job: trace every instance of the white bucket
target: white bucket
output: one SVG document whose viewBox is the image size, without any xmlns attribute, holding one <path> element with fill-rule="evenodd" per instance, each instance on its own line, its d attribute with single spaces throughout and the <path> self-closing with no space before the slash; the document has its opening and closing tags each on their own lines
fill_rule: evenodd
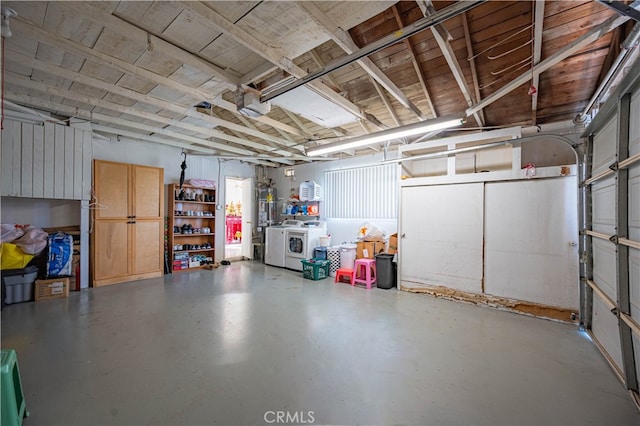
<svg viewBox="0 0 640 426">
<path fill-rule="evenodd" d="M 331 237 L 329 236 L 320 236 L 319 239 L 319 246 L 323 247 L 327 247 L 330 246 Z"/>
<path fill-rule="evenodd" d="M 357 248 L 356 244 L 344 244 L 340 246 L 340 264 L 341 268 L 353 269 L 354 267 L 356 256 L 356 248 Z"/>
</svg>

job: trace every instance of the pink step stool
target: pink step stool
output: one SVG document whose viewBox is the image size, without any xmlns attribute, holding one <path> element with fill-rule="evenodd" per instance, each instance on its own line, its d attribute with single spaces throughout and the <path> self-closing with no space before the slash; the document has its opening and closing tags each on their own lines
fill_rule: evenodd
<svg viewBox="0 0 640 426">
<path fill-rule="evenodd" d="M 353 285 L 354 275 L 354 271 L 353 269 L 343 268 L 339 268 L 336 272 L 335 280 L 334 282 L 336 283 L 341 282 L 341 277 L 347 277 L 349 278 L 349 282 L 352 286 Z"/>
<path fill-rule="evenodd" d="M 376 283 L 377 276 L 376 271 L 376 264 L 374 259 L 363 258 L 361 259 L 356 259 L 354 269 L 355 270 L 353 279 L 351 282 L 353 287 L 358 283 L 366 284 L 366 289 L 371 289 L 372 285 Z"/>
</svg>

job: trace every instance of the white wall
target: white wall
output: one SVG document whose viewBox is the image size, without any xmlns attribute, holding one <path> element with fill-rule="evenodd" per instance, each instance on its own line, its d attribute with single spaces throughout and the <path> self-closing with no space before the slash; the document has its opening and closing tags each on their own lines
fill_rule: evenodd
<svg viewBox="0 0 640 426">
<path fill-rule="evenodd" d="M 74 200 L 38 199 L 33 198 L 11 197 L 2 197 L 1 210 L 1 223 L 30 224 L 41 228 L 71 226 L 79 225 L 81 216 L 80 201 Z"/>
<path fill-rule="evenodd" d="M 6 121 L 6 128 L 3 132 L 2 154 L 2 186 L 4 195 L 19 195 L 18 197 L 2 196 L 0 207 L 0 218 L 3 223 L 28 223 L 41 227 L 81 225 L 81 250 L 82 288 L 88 287 L 89 243 L 89 211 L 86 207 L 89 199 L 91 184 L 91 160 L 97 159 L 145 165 L 164 168 L 165 184 L 178 183 L 183 159 L 180 148 L 130 140 L 107 140 L 80 129 L 50 124 L 43 126 Z M 216 157 L 210 156 L 188 155 L 187 160 L 186 179 L 205 179 L 223 182 L 225 177 L 253 178 L 255 174 L 254 165 L 238 161 L 218 161 Z M 218 257 L 222 258 L 224 239 L 224 210 L 218 210 L 215 241 Z M 55 174 L 55 178 L 65 183 L 64 191 L 52 194 L 56 199 L 47 196 L 47 183 L 51 183 L 53 179 L 45 177 L 47 171 Z M 24 176 L 30 178 L 27 183 L 44 180 L 44 190 L 36 185 L 30 191 L 31 185 L 24 185 Z M 224 207 L 224 185 L 220 186 L 217 194 L 220 205 Z M 51 152 L 35 149 L 43 145 L 45 149 L 56 148 Z M 49 136 L 54 138 L 53 143 L 43 144 Z M 78 140 L 78 135 L 89 135 Z M 79 174 L 76 170 L 83 170 L 83 175 Z M 8 137 L 7 130 L 13 130 Z M 53 169 L 60 164 L 64 166 Z M 165 212 L 167 203 L 165 198 Z"/>
<path fill-rule="evenodd" d="M 383 158 L 382 152 L 355 158 L 349 157 L 338 160 L 300 165 L 292 167 L 295 171 L 295 179 L 293 180 L 284 176 L 284 169 L 288 167 L 267 170 L 267 176 L 273 180 L 278 191 L 278 212 L 282 212 L 282 203 L 287 200 L 292 187 L 297 195 L 300 183 L 309 180 L 314 181 L 322 187 L 322 197 L 324 197 L 324 171 L 370 165 L 379 165 Z M 382 229 L 387 237 L 397 231 L 397 220 L 372 220 L 368 218 L 354 219 L 327 219 L 323 210 L 323 206 L 321 201 L 320 206 L 320 220 L 327 221 L 328 232 L 331 236 L 331 244 L 335 245 L 345 242 L 352 242 L 356 240 L 360 226 L 366 221 L 370 221 Z M 395 158 L 396 153 L 392 152 L 388 158 Z M 354 199 L 354 203 L 359 201 Z"/>
<path fill-rule="evenodd" d="M 179 183 L 182 161 L 181 148 L 160 145 L 153 143 L 126 140 L 118 141 L 107 141 L 102 139 L 94 138 L 93 143 L 93 158 L 104 160 L 130 163 L 164 168 L 164 174 L 165 184 Z M 217 200 L 222 209 L 216 210 L 216 234 L 215 238 L 216 258 L 222 259 L 224 252 L 224 211 L 225 189 L 224 181 L 226 177 L 251 178 L 255 177 L 255 167 L 251 164 L 235 160 L 219 160 L 214 156 L 196 155 L 187 155 L 187 168 L 185 172 L 185 179 L 204 179 L 216 181 L 217 187 Z M 168 204 L 165 197 L 165 212 Z M 166 192 L 164 197 L 170 196 Z"/>
</svg>

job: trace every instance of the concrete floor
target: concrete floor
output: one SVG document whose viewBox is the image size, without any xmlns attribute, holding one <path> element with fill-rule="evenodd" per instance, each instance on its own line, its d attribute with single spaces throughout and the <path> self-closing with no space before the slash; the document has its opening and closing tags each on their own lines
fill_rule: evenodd
<svg viewBox="0 0 640 426">
<path fill-rule="evenodd" d="M 10 305 L 2 313 L 2 348 L 16 348 L 30 417 L 25 425 L 224 425 L 278 424 L 278 411 L 284 412 L 279 420 L 302 424 L 521 425 L 640 425 L 640 414 L 594 345 L 574 326 L 392 290 L 353 288 L 346 284 L 304 280 L 299 273 L 245 261 L 211 271 L 204 270 L 73 293 L 66 299 Z"/>
</svg>

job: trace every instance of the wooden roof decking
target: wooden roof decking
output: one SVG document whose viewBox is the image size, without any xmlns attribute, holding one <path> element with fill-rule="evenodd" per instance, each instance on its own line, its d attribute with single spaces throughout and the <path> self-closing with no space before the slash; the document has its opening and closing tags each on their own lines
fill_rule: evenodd
<svg viewBox="0 0 640 426">
<path fill-rule="evenodd" d="M 616 12 L 594 1 L 488 1 L 446 21 L 437 28 L 423 30 L 411 37 L 333 71 L 309 84 L 325 98 L 361 118 L 338 128 L 328 128 L 274 105 L 267 115 L 250 119 L 238 113 L 235 104 L 236 86 L 250 84 L 262 90 L 316 71 L 356 49 L 361 49 L 423 18 L 427 1 L 227 2 L 126 2 L 31 2 L 9 1 L 1 4 L 17 10 L 18 16 L 10 19 L 13 35 L 5 40 L 5 94 L 8 101 L 61 116 L 94 122 L 97 131 L 161 143 L 173 139 L 206 153 L 272 160 L 273 166 L 313 160 L 304 155 L 304 147 L 335 139 L 338 135 L 355 136 L 438 116 L 468 116 L 465 126 L 489 128 L 539 124 L 572 119 L 586 106 L 619 51 L 619 45 L 635 23 L 631 20 L 584 46 L 538 75 L 535 98 L 528 94 L 530 79 L 507 91 L 508 85 L 516 78 L 531 71 L 537 47 L 540 61 L 550 58 L 610 18 L 618 16 Z M 544 7 L 539 39 L 534 35 L 536 7 Z M 456 3 L 434 1 L 432 6 L 439 11 Z M 466 112 L 481 101 L 489 103 L 472 115 Z M 212 108 L 195 108 L 204 100 Z M 356 154 L 369 152 L 372 147 L 359 150 Z"/>
</svg>

